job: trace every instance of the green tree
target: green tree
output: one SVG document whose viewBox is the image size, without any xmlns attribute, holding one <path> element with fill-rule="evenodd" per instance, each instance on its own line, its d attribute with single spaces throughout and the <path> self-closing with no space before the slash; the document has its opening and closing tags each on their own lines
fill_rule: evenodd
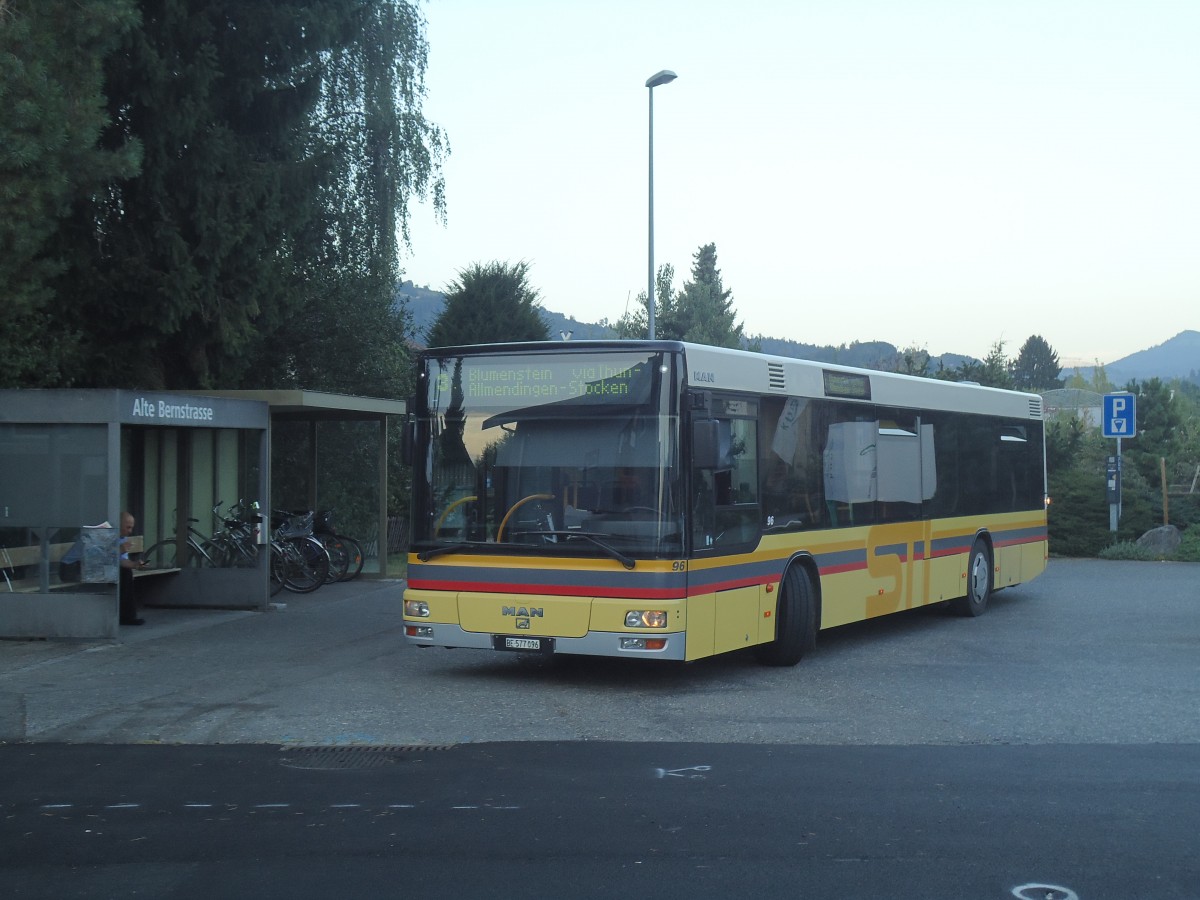
<svg viewBox="0 0 1200 900">
<path fill-rule="evenodd" d="M 526 261 L 510 264 L 494 261 L 487 264 L 476 263 L 459 273 L 459 278 L 446 288 L 446 302 L 441 312 L 430 327 L 427 339 L 429 346 L 467 345 L 497 342 L 549 340 L 549 330 L 542 316 L 538 292 L 528 284 L 529 265 Z"/>
<path fill-rule="evenodd" d="M 946 368 L 944 364 L 940 364 L 934 376 L 940 380 L 982 383 L 982 363 L 973 359 L 965 359 L 954 369 Z"/>
<path fill-rule="evenodd" d="M 315 185 L 317 214 L 300 236 L 304 252 L 295 258 L 299 282 L 285 317 L 274 332 L 263 331 L 256 357 L 276 360 L 272 366 L 293 384 L 327 390 L 362 392 L 380 396 L 408 396 L 412 362 L 406 345 L 413 328 L 407 308 L 393 301 L 399 274 L 397 231 L 407 247 L 410 202 L 431 195 L 435 213 L 445 216 L 444 188 L 439 162 L 450 149 L 442 131 L 421 117 L 427 47 L 415 3 L 376 2 L 369 5 L 362 28 L 324 68 L 321 95 L 313 114 L 308 159 L 321 161 L 327 175 Z"/>
<path fill-rule="evenodd" d="M 1017 389 L 1029 391 L 1043 391 L 1061 387 L 1061 367 L 1058 355 L 1044 338 L 1038 335 L 1033 335 L 1023 344 L 1012 367 L 1012 377 L 1014 385 Z"/>
<path fill-rule="evenodd" d="M 699 247 L 693 258 L 692 279 L 678 292 L 673 292 L 674 270 L 669 264 L 661 266 L 656 275 L 656 303 L 655 335 L 657 339 L 686 341 L 714 346 L 737 348 L 744 346 L 743 325 L 736 321 L 736 312 L 732 304 L 732 291 L 724 288 L 717 260 L 715 243 Z M 638 308 L 622 317 L 615 327 L 619 337 L 644 338 L 648 335 L 648 321 L 646 295 L 643 291 L 637 298 Z M 752 341 L 752 349 L 760 348 L 760 342 Z"/>
<path fill-rule="evenodd" d="M 1110 393 L 1116 388 L 1108 378 L 1104 365 L 1096 359 L 1091 379 L 1084 378 L 1078 367 L 1065 382 L 1065 387 L 1075 389 L 1091 390 L 1100 393 Z"/>
<path fill-rule="evenodd" d="M 1088 434 L 1089 425 L 1079 416 L 1073 412 L 1069 414 L 1060 414 L 1047 420 L 1045 428 L 1046 461 L 1048 472 L 1057 472 L 1071 467 L 1079 456 Z"/>
<path fill-rule="evenodd" d="M 953 371 L 941 366 L 936 374 L 937 379 L 962 382 L 973 382 L 986 386 L 1010 389 L 1014 387 L 1011 362 L 1004 356 L 1004 340 L 999 340 L 992 345 L 988 355 L 982 362 L 971 359 L 964 360 Z"/>
<path fill-rule="evenodd" d="M 930 369 L 931 359 L 929 353 L 923 348 L 913 346 L 904 349 L 898 353 L 893 371 L 905 374 L 921 377 L 930 377 Z"/>
<path fill-rule="evenodd" d="M 1158 378 L 1153 378 L 1141 383 L 1131 381 L 1125 389 L 1136 395 L 1137 437 L 1121 442 L 1126 464 L 1135 466 L 1147 483 L 1154 486 L 1161 493 L 1161 473 L 1160 460 L 1167 460 L 1168 471 L 1173 471 L 1182 446 L 1184 433 L 1182 417 L 1172 389 Z"/>
<path fill-rule="evenodd" d="M 1004 343 L 1002 339 L 993 344 L 981 367 L 979 382 L 983 385 L 1000 388 L 1010 389 L 1014 387 L 1014 380 L 1012 372 L 1012 364 L 1004 354 Z"/>
<path fill-rule="evenodd" d="M 0 157 L 0 294 L 3 298 L 5 321 L 0 333 L 0 386 L 49 386 L 72 383 L 81 336 L 73 295 L 59 299 L 55 289 L 71 258 L 61 232 L 73 204 L 84 200 L 112 179 L 129 176 L 137 170 L 141 145 L 132 140 L 101 147 L 97 141 L 109 120 L 103 92 L 103 63 L 139 19 L 133 0 L 12 0 L 0 3 Z"/>
<path fill-rule="evenodd" d="M 349 9 L 320 9 L 301 0 L 276 4 L 255 0 L 233 6 L 206 0 L 160 0 L 146 3 L 146 14 L 121 51 L 110 57 L 105 80 L 111 125 L 105 141 L 139 140 L 144 148 L 142 170 L 136 178 L 116 181 L 76 212 L 78 267 L 74 278 L 91 286 L 80 310 L 99 337 L 88 364 L 119 384 L 186 389 L 238 385 L 251 365 L 259 333 L 286 321 L 296 293 L 293 258 L 306 252 L 301 236 L 316 214 L 313 166 L 306 157 L 308 126 L 321 90 L 322 62 L 350 37 L 352 20 Z"/>
<path fill-rule="evenodd" d="M 743 325 L 737 321 L 737 314 L 732 302 L 732 291 L 724 288 L 720 271 L 717 267 L 716 245 L 711 243 L 699 248 L 693 257 L 692 280 L 685 283 L 677 298 L 675 327 L 679 332 L 682 340 L 719 347 L 740 348 L 743 343 Z"/>
<path fill-rule="evenodd" d="M 675 274 L 673 265 L 663 264 L 657 270 L 655 287 L 657 298 L 655 330 L 658 338 L 663 337 L 663 323 L 665 318 L 668 331 L 674 335 L 676 328 L 674 321 L 677 316 L 676 303 L 673 287 Z M 645 291 L 637 295 L 635 309 L 627 311 L 613 327 L 618 337 L 629 339 L 645 339 L 648 335 L 648 309 Z"/>
<path fill-rule="evenodd" d="M 401 241 L 407 237 L 407 207 L 412 199 L 432 196 L 436 211 L 445 212 L 439 162 L 447 150 L 443 135 L 421 115 L 427 47 L 417 3 L 400 0 L 250 0 L 232 5 L 211 0 L 140 0 L 143 17 L 104 59 L 103 86 L 107 122 L 96 145 L 111 156 L 141 147 L 141 169 L 113 174 L 72 197 L 75 202 L 54 243 L 71 263 L 52 283 L 49 305 L 72 310 L 71 320 L 86 323 L 87 340 L 75 342 L 75 383 L 187 389 L 285 385 L 398 392 L 405 368 L 406 317 L 391 307 Z M 103 6 L 98 0 L 75 5 L 52 0 L 55 8 Z M 70 52 L 70 30 L 55 47 Z"/>
</svg>

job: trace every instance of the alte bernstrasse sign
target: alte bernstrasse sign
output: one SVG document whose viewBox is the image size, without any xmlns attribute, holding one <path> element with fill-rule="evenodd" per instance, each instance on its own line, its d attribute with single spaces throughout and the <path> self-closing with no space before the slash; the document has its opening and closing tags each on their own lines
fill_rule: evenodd
<svg viewBox="0 0 1200 900">
<path fill-rule="evenodd" d="M 213 407 L 139 397 L 134 400 L 132 414 L 134 418 L 152 419 L 158 421 L 188 421 L 193 422 L 212 421 L 214 417 Z"/>
</svg>

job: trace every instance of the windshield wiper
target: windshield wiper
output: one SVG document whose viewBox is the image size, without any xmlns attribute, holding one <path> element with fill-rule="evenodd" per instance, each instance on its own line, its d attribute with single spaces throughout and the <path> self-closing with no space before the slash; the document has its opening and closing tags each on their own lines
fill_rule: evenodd
<svg viewBox="0 0 1200 900">
<path fill-rule="evenodd" d="M 443 545 L 427 550 L 420 551 L 417 555 L 418 559 L 423 562 L 434 558 L 443 555 L 460 552 L 476 548 L 485 547 L 496 547 L 494 543 L 478 541 L 476 542 L 460 542 L 452 544 Z"/>
<path fill-rule="evenodd" d="M 615 560 L 619 562 L 627 569 L 632 570 L 637 565 L 635 560 L 600 539 L 597 534 L 586 532 L 570 530 L 561 531 L 540 531 L 527 533 L 553 536 L 578 537 L 588 540 Z"/>
</svg>

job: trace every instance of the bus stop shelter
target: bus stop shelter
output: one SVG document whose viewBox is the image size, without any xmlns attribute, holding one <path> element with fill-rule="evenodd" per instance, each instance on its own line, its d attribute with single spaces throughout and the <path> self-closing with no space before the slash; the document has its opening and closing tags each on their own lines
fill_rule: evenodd
<svg viewBox="0 0 1200 900">
<path fill-rule="evenodd" d="M 403 417 L 408 409 L 404 401 L 304 390 L 245 390 L 211 392 L 209 396 L 266 402 L 270 416 L 271 508 L 320 510 L 336 500 L 335 529 L 356 539 L 367 553 L 364 575 L 386 577 L 389 571 L 388 528 L 389 417 Z"/>
<path fill-rule="evenodd" d="M 266 402 L 158 392 L 99 390 L 0 390 L 0 568 L 0 637 L 96 638 L 117 636 L 120 582 L 117 539 L 123 512 L 135 516 L 134 550 L 161 539 L 187 535 L 191 518 L 210 528 L 213 507 L 220 498 L 265 497 L 269 482 L 269 420 Z M 142 603 L 161 597 L 176 604 L 261 609 L 268 601 L 266 553 L 255 567 L 158 570 L 139 580 L 136 590 Z M 76 546 L 81 565 L 76 572 L 60 565 Z"/>
<path fill-rule="evenodd" d="M 245 391 L 190 394 L 120 390 L 25 390 L 0 390 L 0 637 L 108 639 L 117 635 L 119 599 L 115 539 L 123 511 L 135 515 L 135 548 L 174 538 L 185 545 L 190 526 L 200 535 L 220 527 L 221 513 L 234 504 L 258 501 L 265 516 L 274 507 L 316 509 L 332 495 L 349 507 L 338 511 L 339 531 L 355 537 L 371 552 L 364 575 L 387 575 L 388 416 L 405 414 L 404 402 L 307 391 Z M 141 605 L 265 610 L 269 603 L 268 554 L 262 553 L 256 567 L 205 568 L 197 565 L 137 574 L 136 592 Z M 79 575 L 64 578 L 58 563 L 78 544 L 95 545 Z M 264 523 L 259 544 L 266 542 L 269 527 Z"/>
</svg>

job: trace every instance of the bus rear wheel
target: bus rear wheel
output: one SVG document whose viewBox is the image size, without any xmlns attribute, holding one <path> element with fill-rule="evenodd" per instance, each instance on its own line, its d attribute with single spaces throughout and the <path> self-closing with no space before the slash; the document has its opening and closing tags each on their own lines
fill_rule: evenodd
<svg viewBox="0 0 1200 900">
<path fill-rule="evenodd" d="M 955 614 L 967 617 L 976 617 L 982 615 L 986 610 L 992 590 L 992 574 L 991 557 L 986 544 L 982 539 L 976 539 L 969 556 L 967 578 L 966 595 L 951 602 L 950 609 Z"/>
<path fill-rule="evenodd" d="M 809 574 L 800 565 L 794 565 L 787 570 L 780 584 L 779 598 L 775 615 L 776 637 L 771 643 L 755 646 L 756 657 L 761 664 L 780 667 L 797 665 L 805 653 L 814 648 L 817 628 L 817 611 L 816 592 Z"/>
</svg>

